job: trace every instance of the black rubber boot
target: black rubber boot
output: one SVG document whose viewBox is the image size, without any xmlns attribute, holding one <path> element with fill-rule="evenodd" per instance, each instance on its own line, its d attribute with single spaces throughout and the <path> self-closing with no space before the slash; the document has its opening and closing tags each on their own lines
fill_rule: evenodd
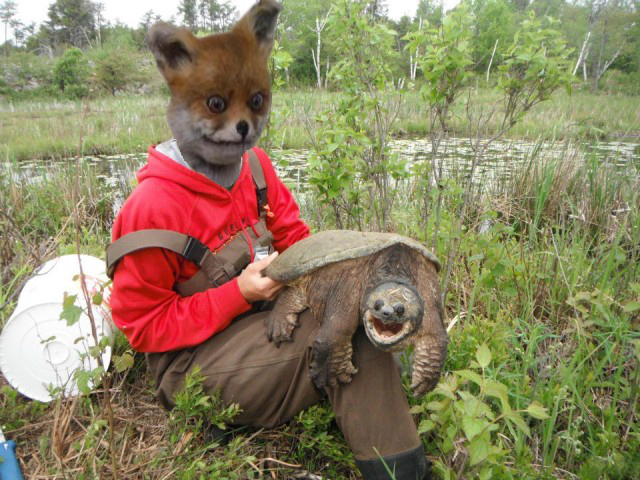
<svg viewBox="0 0 640 480">
<path fill-rule="evenodd" d="M 421 444 L 418 448 L 392 456 L 384 457 L 368 460 L 356 460 L 356 463 L 362 474 L 364 480 L 387 480 L 391 479 L 400 480 L 430 480 L 430 471 L 428 463 L 425 457 L 423 446 Z"/>
</svg>

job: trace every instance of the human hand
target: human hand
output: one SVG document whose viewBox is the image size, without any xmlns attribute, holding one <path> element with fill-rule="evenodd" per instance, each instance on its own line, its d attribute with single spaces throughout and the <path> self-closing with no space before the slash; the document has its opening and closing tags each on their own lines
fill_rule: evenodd
<svg viewBox="0 0 640 480">
<path fill-rule="evenodd" d="M 245 268 L 238 278 L 238 285 L 241 293 L 248 303 L 264 300 L 273 300 L 285 285 L 282 284 L 262 275 L 262 271 L 277 257 L 278 252 L 274 252 L 266 258 L 250 264 Z"/>
</svg>

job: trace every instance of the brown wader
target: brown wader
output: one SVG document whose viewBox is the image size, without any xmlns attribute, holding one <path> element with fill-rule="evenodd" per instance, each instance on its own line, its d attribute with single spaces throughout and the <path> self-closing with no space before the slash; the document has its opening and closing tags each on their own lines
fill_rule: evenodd
<svg viewBox="0 0 640 480">
<path fill-rule="evenodd" d="M 173 397 L 182 387 L 186 375 L 196 364 L 200 367 L 207 391 L 220 393 L 225 402 L 238 404 L 242 412 L 233 420 L 238 425 L 273 428 L 287 421 L 304 409 L 319 402 L 326 395 L 333 408 L 336 420 L 354 454 L 359 467 L 366 479 L 385 479 L 390 478 L 379 458 L 394 472 L 396 480 L 423 478 L 426 468 L 424 455 L 393 355 L 374 348 L 360 328 L 354 337 L 353 363 L 359 369 L 350 383 L 326 388 L 324 393 L 317 389 L 309 376 L 311 349 L 318 325 L 308 309 L 300 315 L 300 326 L 294 330 L 293 341 L 284 343 L 278 348 L 268 341 L 264 324 L 268 311 L 250 312 L 234 320 L 229 327 L 198 346 L 170 352 L 147 354 L 147 363 L 156 383 L 159 401 L 168 409 L 173 408 Z M 178 293 L 185 296 L 228 281 L 239 273 L 249 261 L 248 244 L 239 234 L 223 249 L 214 254 L 198 241 L 176 232 L 146 230 L 129 234 L 108 247 L 107 256 L 108 272 L 113 273 L 116 262 L 126 254 L 143 248 L 156 247 L 167 248 L 195 261 L 203 268 L 189 281 L 175 287 Z M 257 237 L 251 232 L 253 245 L 270 246 L 273 238 L 266 228 L 265 215 L 266 184 L 257 158 L 250 150 L 250 164 L 257 190 L 261 216 L 256 228 L 261 235 Z"/>
</svg>

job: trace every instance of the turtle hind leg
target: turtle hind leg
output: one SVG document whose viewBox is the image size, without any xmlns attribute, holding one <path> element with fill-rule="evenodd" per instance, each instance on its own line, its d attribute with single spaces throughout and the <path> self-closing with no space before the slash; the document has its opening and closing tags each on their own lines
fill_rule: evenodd
<svg viewBox="0 0 640 480">
<path fill-rule="evenodd" d="M 278 297 L 274 307 L 265 321 L 268 339 L 273 342 L 278 346 L 283 342 L 288 341 L 292 341 L 292 335 L 293 331 L 298 325 L 298 314 L 305 310 L 308 306 L 306 296 L 300 289 L 293 287 L 287 287 Z"/>
<path fill-rule="evenodd" d="M 312 348 L 312 354 L 310 366 L 310 375 L 318 388 L 334 387 L 341 383 L 349 383 L 353 375 L 358 372 L 352 361 L 353 353 L 352 338 L 358 326 L 359 320 L 359 306 L 357 302 L 342 301 L 340 293 L 351 293 L 346 287 L 343 292 L 339 292 L 329 300 L 325 308 L 322 325 L 318 332 Z"/>
<path fill-rule="evenodd" d="M 349 383 L 354 375 L 359 370 L 352 364 L 353 349 L 350 338 L 337 344 L 333 345 L 324 338 L 317 338 L 313 344 L 312 355 L 310 366 L 310 376 L 318 388 L 333 387 L 337 386 L 338 382 L 343 383 Z"/>
</svg>

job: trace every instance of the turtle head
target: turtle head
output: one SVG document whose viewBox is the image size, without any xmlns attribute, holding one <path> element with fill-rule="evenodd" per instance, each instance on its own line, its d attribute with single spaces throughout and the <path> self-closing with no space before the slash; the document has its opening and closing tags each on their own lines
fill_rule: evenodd
<svg viewBox="0 0 640 480">
<path fill-rule="evenodd" d="M 424 308 L 423 300 L 412 285 L 397 281 L 386 281 L 376 285 L 365 294 L 362 304 L 362 319 L 366 333 L 371 342 L 378 348 L 385 351 L 397 351 L 402 350 L 413 333 L 419 329 L 422 323 Z"/>
</svg>

